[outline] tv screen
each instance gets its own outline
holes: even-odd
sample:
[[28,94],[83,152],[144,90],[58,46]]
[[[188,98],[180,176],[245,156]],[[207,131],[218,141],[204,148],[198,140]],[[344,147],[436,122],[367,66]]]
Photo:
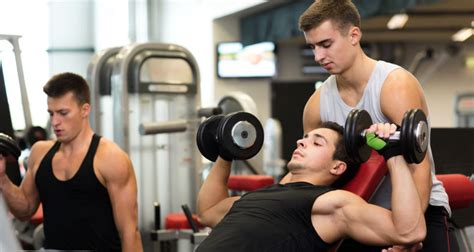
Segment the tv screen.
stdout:
[[221,78],[248,78],[271,77],[275,75],[276,69],[275,44],[272,42],[263,42],[246,46],[239,42],[222,42],[217,45],[217,75]]

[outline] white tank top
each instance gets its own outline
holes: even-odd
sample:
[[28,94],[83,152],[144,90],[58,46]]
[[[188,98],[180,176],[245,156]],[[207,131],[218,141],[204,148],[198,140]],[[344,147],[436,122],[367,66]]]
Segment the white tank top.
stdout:
[[[338,91],[336,82],[336,78],[333,74],[326,80],[320,88],[320,111],[321,121],[333,121],[344,126],[348,114],[353,108],[362,109],[368,111],[374,123],[379,122],[384,123],[389,121],[384,115],[381,110],[380,103],[380,93],[385,80],[389,74],[394,70],[401,67],[397,65],[382,61],[378,61],[376,64],[367,84],[362,97],[355,107],[348,106],[341,98]],[[430,145],[427,152],[431,163],[432,185],[429,204],[435,206],[444,206],[451,216],[451,211],[449,204],[448,196],[441,182],[436,178],[433,158]],[[388,174],[378,189],[369,201],[375,204],[390,209],[391,207],[391,182]],[[430,125],[430,121],[428,117],[428,125]]]

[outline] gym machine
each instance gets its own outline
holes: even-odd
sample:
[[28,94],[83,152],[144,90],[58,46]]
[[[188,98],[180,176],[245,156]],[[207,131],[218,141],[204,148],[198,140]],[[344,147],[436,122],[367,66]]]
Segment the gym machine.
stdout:
[[474,127],[474,93],[462,93],[464,94],[460,94],[456,97],[455,108],[455,112],[457,120],[457,127]]
[[112,109],[111,82],[111,77],[113,68],[113,64],[118,53],[121,47],[110,48],[105,49],[94,55],[88,67],[87,74],[87,80],[90,86],[91,94],[91,112],[90,116],[92,128],[96,133],[109,139],[113,139],[113,124],[111,118],[113,118]]
[[32,125],[31,113],[30,110],[29,103],[23,71],[22,62],[20,54],[21,52],[19,44],[19,39],[22,37],[18,35],[12,35],[0,34],[0,41],[8,41],[12,45],[14,54],[19,85],[20,88],[21,102],[23,109],[23,113],[25,124],[26,129],[30,128]]

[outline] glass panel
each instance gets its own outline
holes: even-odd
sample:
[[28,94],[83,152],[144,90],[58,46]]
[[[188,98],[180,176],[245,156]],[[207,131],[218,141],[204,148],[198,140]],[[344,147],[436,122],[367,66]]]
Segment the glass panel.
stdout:
[[140,82],[154,83],[177,84],[192,84],[194,81],[193,76],[193,72],[190,66],[187,61],[181,58],[148,58],[144,63],[140,71]]

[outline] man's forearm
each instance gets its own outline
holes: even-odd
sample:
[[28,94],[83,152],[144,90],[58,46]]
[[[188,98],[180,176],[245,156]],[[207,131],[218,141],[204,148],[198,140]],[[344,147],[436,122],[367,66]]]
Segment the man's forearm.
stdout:
[[386,162],[391,174],[392,190],[392,213],[394,225],[398,233],[405,236],[410,236],[424,234],[426,231],[425,222],[419,195],[412,176],[412,172],[405,161],[402,156],[397,156],[391,158]]
[[23,220],[30,218],[32,214],[33,214],[31,210],[32,206],[30,206],[23,192],[20,188],[15,185],[5,176],[5,177],[0,178],[0,190],[11,213],[16,217]]
[[139,233],[138,229],[134,229],[136,230],[132,232],[129,232],[129,234],[125,234],[121,235],[122,251],[125,252],[139,252],[143,251],[143,250],[140,233]]
[[430,162],[427,154],[425,159],[422,163],[418,164],[410,164],[409,166],[413,171],[413,176],[417,189],[422,207],[423,212],[425,212],[427,208],[429,203],[431,190],[432,186],[432,178]]
[[224,199],[229,197],[227,184],[231,169],[231,162],[228,162],[222,159],[218,158],[211,170],[208,176],[204,182],[198,194],[197,206],[198,210],[198,214],[202,214],[205,211]]

